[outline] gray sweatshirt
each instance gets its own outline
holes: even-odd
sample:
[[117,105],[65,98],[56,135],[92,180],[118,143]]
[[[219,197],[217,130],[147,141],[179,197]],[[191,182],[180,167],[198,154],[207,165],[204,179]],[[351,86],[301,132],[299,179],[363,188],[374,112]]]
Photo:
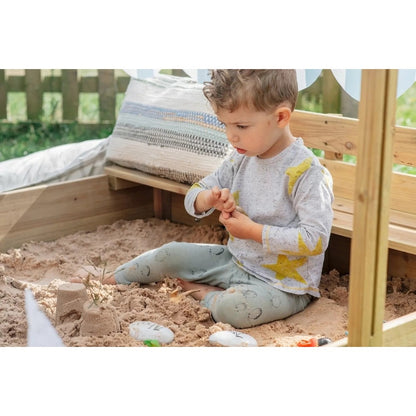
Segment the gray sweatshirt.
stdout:
[[320,282],[325,251],[328,245],[331,231],[333,214],[332,209],[333,196],[331,175],[308,148],[304,146],[302,139],[298,138],[295,142],[274,157],[266,159],[241,155],[234,151],[230,155],[215,172],[193,185],[185,197],[185,208],[190,215],[201,218],[211,214],[214,208],[200,215],[195,214],[194,202],[199,192],[216,186],[230,189],[237,203],[246,215],[257,223],[263,224],[262,244],[252,240],[239,239],[230,235],[228,247],[236,264],[249,273],[284,291],[296,294],[309,294],[316,297],[320,297],[318,287]]

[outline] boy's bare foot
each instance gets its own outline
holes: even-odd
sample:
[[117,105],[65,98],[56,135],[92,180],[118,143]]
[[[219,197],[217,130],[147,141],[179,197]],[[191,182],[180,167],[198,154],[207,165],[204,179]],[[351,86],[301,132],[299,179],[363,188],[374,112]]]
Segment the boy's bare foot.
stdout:
[[201,300],[210,292],[224,290],[221,288],[204,284],[196,283],[180,279],[177,279],[179,285],[183,290],[187,291],[191,290],[195,290],[195,292],[190,294],[193,298],[197,300]]
[[89,266],[84,266],[79,269],[76,273],[76,277],[71,278],[69,282],[76,283],[83,283],[85,279],[90,278],[94,280],[100,280],[102,284],[114,285],[118,283],[115,280],[114,276],[108,273],[104,273],[103,277],[103,270],[99,268],[93,266]]

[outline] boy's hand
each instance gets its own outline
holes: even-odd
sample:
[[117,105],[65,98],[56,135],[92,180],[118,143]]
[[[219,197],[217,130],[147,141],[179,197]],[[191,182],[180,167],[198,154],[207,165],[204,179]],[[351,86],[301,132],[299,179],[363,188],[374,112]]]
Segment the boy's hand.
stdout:
[[212,206],[216,209],[222,212],[227,219],[232,211],[233,212],[236,208],[236,204],[234,199],[229,189],[228,188],[224,188],[220,190],[218,187],[214,187],[211,191],[212,202],[213,202]]
[[225,227],[230,234],[234,237],[242,239],[250,239],[262,244],[262,237],[263,225],[257,223],[253,221],[246,215],[242,213],[235,209],[231,214],[227,213],[221,212],[219,220]]
[[236,207],[235,201],[228,188],[224,188],[220,190],[217,186],[212,188],[213,189],[200,192],[198,196],[196,201],[195,206],[197,212],[203,212],[213,208],[223,212],[226,217],[229,217],[230,213],[234,211]]

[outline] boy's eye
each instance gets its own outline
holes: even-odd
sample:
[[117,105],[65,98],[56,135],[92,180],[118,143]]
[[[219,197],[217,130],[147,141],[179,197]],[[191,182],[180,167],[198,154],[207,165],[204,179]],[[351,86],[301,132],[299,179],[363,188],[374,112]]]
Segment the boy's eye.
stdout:
[[237,128],[241,129],[245,129],[249,126],[241,125],[237,125]]

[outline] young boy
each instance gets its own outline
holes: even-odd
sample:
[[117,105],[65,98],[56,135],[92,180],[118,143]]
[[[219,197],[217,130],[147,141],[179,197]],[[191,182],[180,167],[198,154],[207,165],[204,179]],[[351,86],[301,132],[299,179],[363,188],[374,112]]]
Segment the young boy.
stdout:
[[134,282],[148,283],[160,280],[166,274],[179,278],[183,289],[199,289],[192,295],[209,309],[214,320],[231,324],[234,328],[245,328],[285,318],[304,309],[314,297],[319,297],[319,286],[324,256],[331,232],[333,195],[331,176],[300,138],[295,138],[290,131],[289,123],[297,98],[296,70],[213,70],[211,82],[205,84],[204,93],[226,130],[227,137],[234,150],[217,171],[192,186],[185,198],[185,208],[190,215],[201,219],[216,210],[220,211],[219,219],[229,233],[228,246],[173,242],[145,253],[118,268],[107,282],[127,284]]

